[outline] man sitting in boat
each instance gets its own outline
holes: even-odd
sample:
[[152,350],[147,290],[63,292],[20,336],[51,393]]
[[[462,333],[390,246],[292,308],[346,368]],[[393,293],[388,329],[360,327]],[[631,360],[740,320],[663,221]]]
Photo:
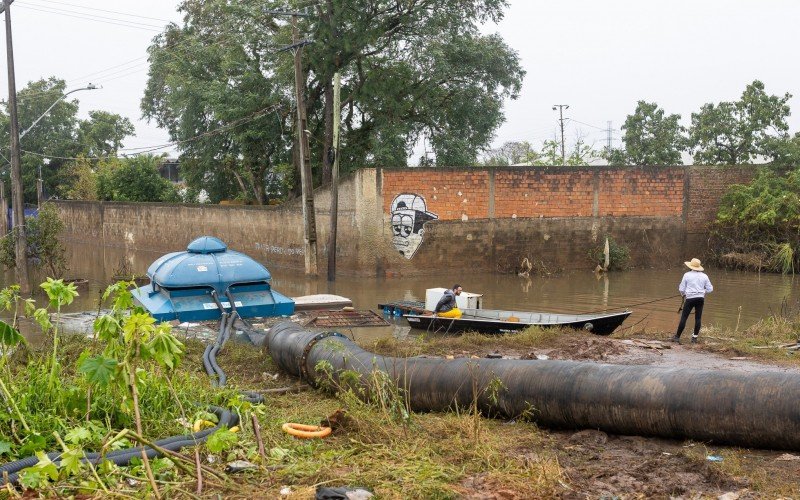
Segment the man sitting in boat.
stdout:
[[462,293],[462,287],[457,284],[453,286],[452,290],[446,290],[434,309],[434,315],[445,318],[454,318],[456,319],[461,318],[462,314],[457,304],[456,297]]

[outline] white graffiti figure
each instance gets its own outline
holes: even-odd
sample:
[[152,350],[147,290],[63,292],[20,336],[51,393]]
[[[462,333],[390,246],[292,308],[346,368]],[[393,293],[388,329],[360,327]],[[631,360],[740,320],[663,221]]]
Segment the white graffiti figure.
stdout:
[[414,255],[422,242],[424,233],[424,223],[428,221],[438,219],[437,215],[427,210],[426,202],[424,198],[416,194],[410,193],[402,193],[395,197],[391,205],[391,216],[392,242],[396,249],[407,259],[411,259]]

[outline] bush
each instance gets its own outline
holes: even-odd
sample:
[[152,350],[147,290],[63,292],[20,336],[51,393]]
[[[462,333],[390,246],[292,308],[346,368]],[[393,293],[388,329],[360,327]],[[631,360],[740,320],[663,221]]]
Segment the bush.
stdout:
[[605,258],[604,252],[605,242],[607,238],[609,243],[609,266],[607,270],[623,270],[629,268],[630,254],[628,247],[617,242],[611,237],[603,237],[599,240],[603,243],[601,245],[590,250],[589,255],[591,260],[601,267],[603,267]]
[[728,256],[737,255],[752,256],[764,269],[786,273],[793,273],[799,262],[797,249],[800,248],[800,168],[783,173],[764,168],[749,185],[733,185],[723,197],[712,229],[713,247],[717,249],[720,260],[725,263],[731,260]]
[[[39,211],[37,216],[26,217],[27,257],[35,267],[47,269],[49,275],[58,278],[67,270],[65,252],[65,248],[58,238],[64,227],[63,221],[59,217],[57,208],[49,203],[45,203]],[[8,269],[16,267],[15,255],[16,230],[12,231],[0,240],[0,262]]]
[[180,199],[172,183],[160,175],[158,171],[159,158],[151,155],[145,155],[132,158],[114,159],[100,164],[98,168],[97,187],[98,199],[108,201],[159,202],[176,202]]

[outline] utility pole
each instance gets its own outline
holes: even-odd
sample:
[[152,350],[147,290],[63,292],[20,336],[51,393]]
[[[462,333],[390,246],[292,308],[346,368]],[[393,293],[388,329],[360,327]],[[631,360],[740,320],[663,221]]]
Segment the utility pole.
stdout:
[[561,147],[562,165],[565,165],[566,161],[565,150],[564,122],[563,111],[565,109],[569,109],[569,105],[561,104],[557,104],[552,107],[553,110],[559,109],[559,117],[561,136]]
[[11,165],[12,199],[12,210],[14,222],[15,242],[15,266],[20,292],[27,295],[30,291],[27,257],[27,241],[25,227],[21,167],[17,103],[10,11],[10,6],[14,0],[3,0],[2,9],[5,13],[5,19],[7,54],[9,102]]
[[306,115],[304,95],[304,88],[305,81],[302,71],[302,47],[309,42],[302,43],[298,42],[297,13],[292,14],[292,30],[296,97],[298,140],[298,158],[301,175],[303,216],[304,222],[304,238],[305,274],[313,276],[318,275],[317,260],[317,245],[313,185],[313,180],[310,165],[310,157],[308,143],[308,138],[306,134]]
[[607,151],[611,153],[612,147],[612,121],[607,121]]
[[339,171],[339,146],[340,124],[341,119],[340,98],[341,78],[338,70],[334,75],[333,102],[333,162],[331,176],[331,191],[330,228],[328,247],[328,262],[327,277],[328,281],[335,281],[336,271],[336,253],[338,222],[338,193]]
[[268,14],[292,17],[292,44],[277,51],[281,52],[291,50],[294,56],[295,90],[297,113],[297,131],[298,137],[297,150],[297,157],[301,178],[301,192],[304,233],[304,254],[305,274],[313,276],[318,275],[317,256],[317,242],[315,216],[312,172],[310,166],[310,156],[308,143],[304,94],[304,88],[305,82],[302,71],[302,47],[312,42],[305,40],[299,41],[297,22],[297,17],[310,17],[307,13],[270,10],[263,10]]

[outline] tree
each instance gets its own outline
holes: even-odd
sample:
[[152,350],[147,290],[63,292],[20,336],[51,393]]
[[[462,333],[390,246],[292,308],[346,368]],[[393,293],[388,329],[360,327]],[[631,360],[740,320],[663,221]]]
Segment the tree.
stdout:
[[783,96],[767,95],[763,82],[756,80],[747,86],[739,100],[732,102],[721,102],[716,105],[710,103],[703,105],[700,111],[692,114],[692,123],[689,133],[690,144],[693,151],[695,163],[732,165],[753,163],[761,157],[769,157],[770,153],[769,147],[775,139],[787,137],[788,125],[786,120],[790,113],[788,102],[791,96],[788,92]]
[[100,163],[97,181],[98,199],[109,201],[156,202],[171,202],[178,201],[178,197],[172,184],[167,180],[161,177],[157,169],[160,158],[152,155],[142,155],[132,158],[118,159],[114,158]]
[[[369,165],[406,166],[408,154],[423,133],[428,136],[439,165],[473,163],[503,119],[502,101],[518,95],[524,73],[517,55],[496,35],[481,35],[477,26],[484,21],[501,19],[505,0],[411,0],[400,2],[385,0],[326,0],[317,4],[315,15],[297,21],[300,34],[315,41],[304,48],[305,91],[312,160],[318,182],[329,178],[332,138],[332,84],[334,72],[342,74],[341,170],[346,171]],[[287,19],[264,15],[264,9],[286,9],[286,3],[267,0],[186,0],[178,7],[185,14],[182,26],[169,26],[150,48],[151,68],[142,108],[145,115],[167,129],[175,140],[188,141],[181,145],[183,156],[193,158],[200,173],[191,177],[202,183],[220,176],[235,180],[240,190],[260,202],[267,197],[262,188],[277,165],[291,163],[296,126],[293,91],[293,73],[290,54],[276,54],[274,49],[291,43],[291,26]]]
[[604,155],[611,165],[682,165],[681,153],[686,147],[686,140],[684,136],[685,128],[679,124],[680,114],[665,115],[665,111],[656,104],[639,100],[633,115],[628,115],[622,128],[625,132],[623,138],[624,148],[607,151]]
[[[66,91],[66,81],[53,77],[28,83],[18,94],[20,128],[25,130],[52,105],[56,105],[21,139],[22,159],[22,177],[25,203],[37,203],[37,179],[41,176],[45,193],[64,197],[70,188],[69,158],[82,155],[88,157],[97,154],[115,154],[122,144],[122,140],[134,130],[130,121],[118,115],[101,111],[92,111],[88,120],[77,120],[78,101],[74,99],[59,100]],[[8,145],[9,119],[5,110],[0,110],[0,141]],[[0,177],[8,178],[8,171],[4,170]]]
[[796,133],[793,137],[783,137],[770,139],[766,144],[766,149],[771,159],[770,165],[781,167],[789,167],[796,168],[800,167],[800,133]]
[[488,151],[484,160],[484,165],[497,166],[502,166],[520,164],[531,164],[539,159],[540,155],[528,141],[523,141],[519,142],[513,141],[509,141],[502,144],[499,148]]
[[116,155],[122,146],[122,142],[126,137],[135,135],[135,128],[128,118],[110,112],[95,110],[89,112],[89,120],[82,120],[78,123],[77,138],[82,153],[89,156],[105,156]]

